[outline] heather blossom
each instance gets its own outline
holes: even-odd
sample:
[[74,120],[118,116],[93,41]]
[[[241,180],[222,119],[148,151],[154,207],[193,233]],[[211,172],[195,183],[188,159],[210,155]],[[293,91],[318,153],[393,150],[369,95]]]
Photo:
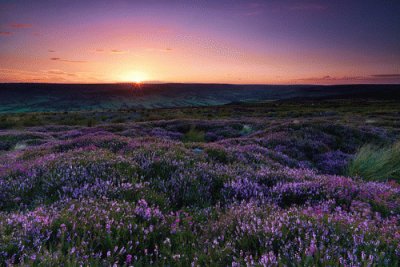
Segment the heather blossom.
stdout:
[[[0,266],[55,265],[142,266],[374,266],[398,266],[400,256],[400,187],[397,181],[365,181],[360,177],[346,176],[346,167],[359,146],[369,140],[384,141],[389,138],[388,130],[350,125],[343,123],[306,122],[281,119],[272,120],[260,117],[241,119],[191,120],[169,120],[103,125],[94,127],[40,126],[23,131],[4,130],[0,134]],[[190,140],[186,132],[197,130],[203,134],[204,140]],[[25,143],[26,148],[14,150],[15,145]]]

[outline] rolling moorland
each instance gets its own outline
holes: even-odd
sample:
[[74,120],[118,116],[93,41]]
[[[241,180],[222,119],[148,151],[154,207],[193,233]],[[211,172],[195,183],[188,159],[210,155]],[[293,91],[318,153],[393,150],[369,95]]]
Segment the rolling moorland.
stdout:
[[343,85],[327,86],[305,85],[240,85],[218,84],[39,84],[0,84],[0,113],[37,112],[52,112],[94,110],[114,110],[138,108],[163,108],[197,106],[212,106],[243,102],[261,102],[288,99],[329,99],[362,98],[385,99],[400,99],[400,85]]
[[[158,97],[154,90],[141,90],[141,97],[148,99],[139,105],[137,98],[126,98],[124,90],[111,97],[98,92],[91,101],[86,90],[52,92],[33,97],[35,85],[19,85],[18,90],[27,90],[30,94],[15,93],[15,97],[26,97],[26,105],[19,99],[14,99],[7,85],[1,85],[0,96],[0,187],[0,265],[107,266],[115,264],[119,266],[390,266],[400,265],[400,106],[398,86],[300,87],[289,87],[262,94],[239,91],[238,96],[204,93],[208,102],[194,89],[173,102],[171,92]],[[54,95],[75,94],[81,91],[82,98],[74,104],[73,96],[60,101]],[[124,106],[108,104],[124,97]],[[160,104],[166,98],[170,99],[168,103]],[[185,107],[196,104],[205,106]]]

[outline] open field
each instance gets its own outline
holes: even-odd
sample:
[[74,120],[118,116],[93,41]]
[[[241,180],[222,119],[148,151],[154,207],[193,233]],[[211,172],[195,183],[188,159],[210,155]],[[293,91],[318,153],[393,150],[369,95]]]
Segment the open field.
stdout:
[[268,266],[286,265],[313,266],[395,266],[399,264],[400,248],[400,187],[397,173],[380,171],[388,175],[370,175],[374,170],[360,168],[364,154],[357,154],[361,147],[376,151],[383,147],[393,152],[400,135],[400,103],[395,100],[376,100],[310,100],[188,108],[143,109],[138,108],[112,111],[60,112],[4,114],[0,116],[0,260],[3,265],[83,265],[186,266],[192,265],[225,266],[253,265]]
[[129,109],[142,109],[184,107],[214,106],[237,103],[261,102],[290,99],[356,99],[367,99],[365,98],[400,100],[400,85],[340,85],[328,86],[306,85],[240,85],[218,84],[95,84],[16,84],[0,84],[0,113],[49,112],[78,111],[112,110]]

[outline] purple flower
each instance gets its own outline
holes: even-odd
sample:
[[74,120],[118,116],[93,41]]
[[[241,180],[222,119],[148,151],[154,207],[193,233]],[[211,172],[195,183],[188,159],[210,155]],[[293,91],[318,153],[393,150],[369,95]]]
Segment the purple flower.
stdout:
[[129,264],[132,262],[132,255],[128,254],[126,257],[126,263]]

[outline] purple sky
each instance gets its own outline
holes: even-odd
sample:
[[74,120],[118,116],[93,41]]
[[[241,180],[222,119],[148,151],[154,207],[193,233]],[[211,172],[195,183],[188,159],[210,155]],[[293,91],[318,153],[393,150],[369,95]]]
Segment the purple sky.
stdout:
[[305,83],[329,84],[342,83],[400,83],[400,1],[274,1],[117,1],[74,1],[52,0],[44,1],[0,0],[0,82],[82,82],[86,83],[132,81],[193,82],[300,84]]

